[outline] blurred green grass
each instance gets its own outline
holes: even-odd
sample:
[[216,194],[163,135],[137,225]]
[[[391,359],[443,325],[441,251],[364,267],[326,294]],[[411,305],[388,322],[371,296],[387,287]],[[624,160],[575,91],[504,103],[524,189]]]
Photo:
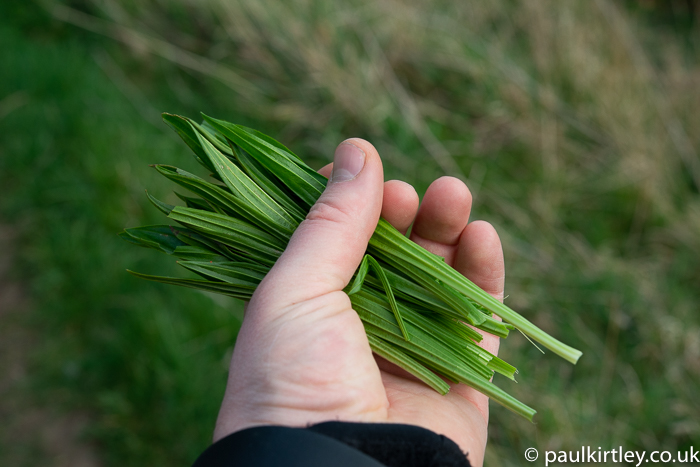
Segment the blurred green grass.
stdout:
[[[520,384],[508,388],[539,411],[536,426],[493,407],[487,458],[488,465],[520,465],[525,448],[574,450],[583,445],[666,451],[700,446],[700,313],[700,200],[699,67],[697,12],[681,10],[685,2],[645,3],[531,1],[466,4],[435,0],[334,3],[320,0],[207,2],[76,1],[42,8],[38,4],[9,2],[0,7],[2,77],[0,81],[0,220],[16,231],[15,261],[7,279],[22,282],[31,306],[18,320],[37,337],[30,353],[29,376],[11,384],[33,404],[89,414],[83,438],[93,445],[105,465],[188,464],[208,443],[225,382],[227,360],[239,323],[240,305],[227,300],[135,280],[124,269],[178,273],[167,258],[128,246],[115,236],[124,227],[163,221],[143,196],[144,188],[173,203],[172,187],[146,166],[154,162],[195,168],[186,148],[159,122],[159,110],[195,116],[198,110],[271,133],[317,167],[328,161],[337,142],[354,135],[373,141],[385,160],[387,177],[411,181],[421,194],[433,179],[446,173],[464,178],[475,195],[474,217],[491,221],[501,233],[506,255],[508,303],[552,334],[585,352],[575,368],[551,355],[542,355],[518,335],[505,342],[501,352],[520,369]],[[31,465],[14,433],[0,430],[0,464]]]

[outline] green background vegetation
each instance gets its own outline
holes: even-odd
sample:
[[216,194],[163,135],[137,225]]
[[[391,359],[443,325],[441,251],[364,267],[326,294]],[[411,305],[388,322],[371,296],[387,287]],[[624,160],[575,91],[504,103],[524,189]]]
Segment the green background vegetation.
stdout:
[[506,255],[508,304],[551,333],[585,353],[575,368],[552,354],[542,355],[517,334],[502,345],[502,356],[520,368],[519,384],[507,388],[539,412],[535,425],[493,406],[487,465],[521,465],[525,448],[574,450],[582,446],[653,450],[700,449],[700,173],[700,37],[696,23],[700,16],[695,2],[529,1],[464,2],[433,0],[330,1],[308,0],[172,1],[84,0],[43,4],[11,1],[0,4],[0,420],[0,465],[189,465],[209,442],[241,313],[241,304],[206,294],[135,280],[124,270],[181,274],[167,257],[128,245],[115,236],[122,228],[163,221],[144,196],[144,189],[173,204],[172,186],[147,165],[162,162],[195,171],[195,160],[158,117],[161,110],[195,117],[198,111],[260,129],[285,143],[317,168],[328,162],[338,141],[356,135],[374,142],[385,161],[387,177],[408,180],[422,193],[433,179],[446,173],[466,180],[475,197],[473,218],[491,221],[501,233]]

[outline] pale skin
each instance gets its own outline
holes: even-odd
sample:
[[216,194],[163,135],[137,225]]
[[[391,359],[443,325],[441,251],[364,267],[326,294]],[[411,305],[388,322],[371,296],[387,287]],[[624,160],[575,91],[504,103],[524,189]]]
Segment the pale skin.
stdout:
[[[382,164],[376,149],[366,141],[355,138],[342,142],[339,148],[346,152],[359,148],[364,154],[364,166],[352,180],[331,181],[321,198],[295,233],[286,250],[258,288],[250,302],[235,346],[228,383],[214,435],[217,440],[242,429],[263,425],[305,426],[331,420],[382,423],[401,423],[421,426],[452,439],[467,453],[472,466],[483,465],[489,413],[487,397],[463,384],[452,384],[450,392],[444,397],[401,369],[372,354],[361,322],[343,291],[363,257],[369,239],[380,215],[404,233],[412,223],[411,239],[432,252],[444,257],[448,263],[497,299],[502,300],[505,274],[501,244],[495,229],[485,221],[469,222],[472,198],[467,186],[456,178],[442,177],[431,184],[420,206],[417,194],[410,184],[395,180],[384,182]],[[498,350],[499,339],[486,333],[481,345],[495,354]],[[320,170],[323,175],[331,176],[332,164]]]

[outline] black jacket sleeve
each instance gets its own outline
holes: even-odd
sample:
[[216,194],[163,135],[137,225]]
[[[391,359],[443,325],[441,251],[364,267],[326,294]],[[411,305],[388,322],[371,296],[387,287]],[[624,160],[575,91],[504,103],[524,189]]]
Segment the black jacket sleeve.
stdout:
[[293,428],[277,426],[265,426],[246,429],[227,436],[211,446],[198,458],[193,467],[233,467],[237,466],[282,467],[400,467],[470,467],[466,456],[453,441],[426,429],[411,425],[332,422],[326,422],[306,428]]

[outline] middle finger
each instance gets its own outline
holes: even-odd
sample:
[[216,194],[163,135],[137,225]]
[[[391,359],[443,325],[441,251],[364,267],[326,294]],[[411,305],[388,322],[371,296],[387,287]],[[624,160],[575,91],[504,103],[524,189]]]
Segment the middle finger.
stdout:
[[434,181],[427,190],[417,214],[411,234],[411,239],[431,252],[444,257],[448,264],[453,264],[460,236],[468,223],[472,202],[472,196],[466,185],[458,179],[446,176]]

